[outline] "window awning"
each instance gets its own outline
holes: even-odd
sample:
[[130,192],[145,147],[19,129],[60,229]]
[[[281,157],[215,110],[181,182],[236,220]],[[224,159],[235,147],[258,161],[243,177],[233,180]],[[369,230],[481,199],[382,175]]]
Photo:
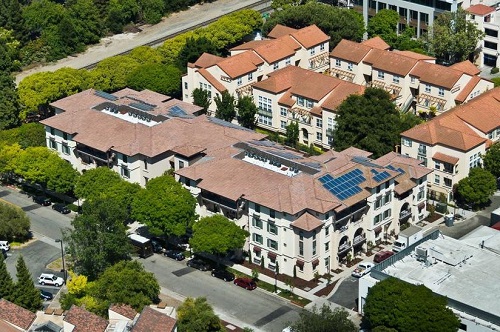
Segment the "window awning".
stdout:
[[376,234],[380,233],[382,230],[382,228],[383,227],[379,226],[374,229],[374,230]]
[[268,252],[267,257],[268,255],[268,259],[269,258],[275,259],[277,256],[278,255],[272,252]]
[[300,260],[297,260],[296,262],[296,266],[298,266],[302,268],[304,265],[304,261]]
[[312,261],[312,265],[315,266],[319,264],[319,259],[318,258]]
[[422,209],[425,208],[425,202],[422,202],[418,204],[418,209]]
[[253,249],[254,252],[261,252],[261,248],[256,246],[254,246]]

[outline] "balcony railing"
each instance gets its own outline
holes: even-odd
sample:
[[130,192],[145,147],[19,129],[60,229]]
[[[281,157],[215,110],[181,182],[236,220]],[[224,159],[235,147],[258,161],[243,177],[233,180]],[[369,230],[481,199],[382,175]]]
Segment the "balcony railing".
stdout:
[[411,211],[407,210],[402,210],[399,216],[399,218],[400,220],[405,218],[409,216],[411,216]]
[[338,250],[338,254],[341,254],[349,250],[350,250],[351,246],[352,245],[348,242],[345,242],[339,246]]
[[366,241],[366,237],[363,235],[359,235],[355,237],[353,241],[353,245],[358,245]]

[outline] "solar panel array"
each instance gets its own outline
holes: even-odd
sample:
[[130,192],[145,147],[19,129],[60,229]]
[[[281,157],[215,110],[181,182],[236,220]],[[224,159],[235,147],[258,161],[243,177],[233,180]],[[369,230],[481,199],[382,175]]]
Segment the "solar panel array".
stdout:
[[130,103],[130,106],[140,110],[148,112],[149,111],[153,110],[155,107],[155,106],[147,104],[140,102],[133,102],[135,103]]
[[375,174],[373,178],[376,182],[380,182],[390,177],[390,173],[389,173],[386,171],[379,172],[373,169],[370,171],[374,174]]
[[294,153],[279,151],[272,151],[271,153],[289,160],[298,159],[302,159],[302,157],[298,155],[292,154]]
[[393,171],[397,171],[402,174],[406,173],[405,172],[402,168],[397,168],[397,170],[394,166],[390,165],[388,166],[387,167],[387,168],[393,170]]
[[339,198],[339,199],[344,200],[363,191],[359,185],[367,179],[363,176],[363,172],[359,169],[355,169],[341,176],[336,178],[328,174],[324,175],[318,179],[322,183],[323,187]]
[[105,92],[103,91],[97,90],[93,93],[97,96],[107,99],[111,101],[115,101],[119,98],[111,94]]
[[255,132],[253,130],[237,125],[230,122],[225,121],[221,119],[219,119],[215,117],[208,117],[209,121],[210,121],[215,124],[225,127],[235,129],[251,132]]
[[186,116],[187,114],[182,108],[176,105],[171,108],[170,109],[169,113],[174,116]]

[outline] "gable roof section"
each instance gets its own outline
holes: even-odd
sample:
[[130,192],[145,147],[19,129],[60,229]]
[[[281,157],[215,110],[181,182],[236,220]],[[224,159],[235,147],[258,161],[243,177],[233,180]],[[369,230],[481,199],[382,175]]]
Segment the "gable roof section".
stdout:
[[434,57],[423,54],[417,53],[412,51],[404,50],[406,51],[394,50],[393,53],[395,53],[411,58],[418,60],[437,60]]
[[437,86],[445,88],[450,89],[454,86],[464,73],[462,71],[440,65],[430,63],[426,62],[419,62],[412,71],[411,69],[410,74],[419,78],[421,82],[428,83]]
[[482,79],[478,76],[473,76],[465,86],[456,97],[455,100],[461,103],[465,102],[467,98],[469,95]]
[[0,320],[4,321],[24,330],[28,330],[31,325],[36,318],[36,314],[15,304],[4,299],[0,299]]
[[367,46],[368,46],[372,48],[383,50],[388,50],[391,48],[390,47],[383,39],[378,36],[376,36],[374,37],[369,39],[362,42],[360,43]]
[[305,27],[294,32],[290,34],[293,38],[299,42],[304,48],[308,49],[315,46],[330,40],[330,37],[327,35],[320,29],[315,25],[312,25]]
[[483,16],[493,12],[495,12],[495,8],[487,6],[483,4],[478,4],[471,6],[465,10],[474,15]]
[[353,94],[357,94],[361,95],[365,92],[365,87],[361,85],[356,84],[346,81],[342,81],[330,94],[322,104],[321,106],[325,109],[332,111],[336,111],[341,103],[348,97]]
[[223,92],[227,90],[225,86],[221,83],[207,70],[203,68],[202,68],[198,70],[198,71],[202,77],[204,77],[217,91],[222,92]]
[[131,320],[133,320],[137,314],[137,312],[130,306],[126,304],[112,304],[109,309],[109,310],[119,314]]
[[73,305],[68,311],[65,317],[64,316],[64,321],[73,325],[75,327],[72,332],[104,332],[108,326],[108,322],[103,318],[96,315],[82,308],[75,305]]
[[484,133],[485,135],[495,129],[500,128],[500,88],[497,87],[482,94],[466,103],[455,108],[453,112],[458,118]]
[[448,155],[440,152],[436,152],[432,157],[432,159],[440,161],[451,164],[451,165],[455,165],[458,163],[459,159],[459,158]]
[[223,60],[224,60],[224,58],[208,53],[204,52],[193,64],[194,67],[202,68],[206,68],[214,65]]
[[419,61],[419,60],[397,53],[382,50],[378,49],[374,49],[365,57],[366,58],[362,61],[372,65],[373,68],[386,72],[396,74],[402,76],[406,76],[415,66]]
[[230,78],[234,79],[241,76],[257,70],[257,66],[262,64],[265,62],[253,52],[244,52],[226,58],[223,60],[218,62],[216,65],[227,74]]
[[311,231],[320,227],[324,224],[314,216],[307,212],[301,216],[291,223],[292,226],[300,229],[306,231]]
[[466,61],[459,62],[452,65],[449,67],[460,71],[472,76],[478,75],[480,74],[480,70],[472,63],[468,60],[464,60]]
[[358,43],[344,39],[342,39],[338,45],[334,48],[330,54],[330,57],[338,58],[344,60],[352,62],[357,64],[361,62],[370,51],[372,48],[366,45]]
[[133,327],[131,331],[134,332],[173,332],[175,329],[177,320],[173,318],[156,310],[155,310],[148,306],[146,306],[141,313],[136,323]]
[[268,33],[267,37],[270,38],[274,39],[287,35],[289,35],[297,31],[297,29],[292,28],[279,24],[278,24]]

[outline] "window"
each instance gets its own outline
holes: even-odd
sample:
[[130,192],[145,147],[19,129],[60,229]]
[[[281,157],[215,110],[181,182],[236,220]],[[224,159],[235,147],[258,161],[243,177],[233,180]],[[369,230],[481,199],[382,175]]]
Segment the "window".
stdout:
[[449,178],[444,178],[444,185],[447,187],[452,187],[452,180]]
[[278,242],[274,240],[270,239],[267,239],[267,245],[270,249],[271,248],[275,250],[278,250]]
[[300,106],[304,106],[304,98],[299,96],[297,96],[297,104]]
[[259,113],[258,122],[265,125],[272,126],[272,116],[268,116],[260,114]]
[[418,154],[424,155],[428,154],[427,153],[426,145],[422,144],[420,144],[418,150]]
[[335,62],[335,66],[337,67],[341,67],[341,60],[340,59],[336,59]]
[[184,161],[179,160],[179,169],[185,168],[184,167]]
[[434,179],[434,183],[438,185],[440,184],[440,177],[439,175],[435,175]]
[[393,75],[393,83],[398,84],[399,84],[400,80],[400,77],[396,75]]
[[379,71],[378,72],[378,77],[377,75],[378,79],[379,79],[383,80],[385,76],[384,73],[385,72]]
[[186,89],[187,91],[188,87],[188,83],[186,82],[184,82],[184,89]]
[[291,59],[289,56],[287,59],[286,57],[285,64],[286,66],[291,65]]
[[279,62],[277,62],[273,64],[273,70],[275,70],[279,69]]
[[287,123],[287,121],[281,120],[281,124],[280,125],[281,129],[286,129]]
[[485,29],[484,31],[487,36],[489,36],[497,38],[498,36],[498,31],[490,29]]
[[260,244],[263,244],[263,239],[262,235],[254,233],[253,232],[252,237],[253,241]]
[[329,235],[329,231],[330,227],[328,226],[326,226],[325,229],[325,236],[328,236]]
[[253,216],[252,219],[252,226],[256,227],[257,228],[262,229],[263,227],[263,223],[261,219],[259,217]]
[[383,219],[386,220],[386,219],[390,218],[391,214],[391,209],[387,209],[389,210],[384,211],[383,215]]
[[69,155],[70,154],[70,150],[68,146],[68,145],[63,143],[62,146],[62,152],[67,155]]
[[55,129],[54,128],[50,128],[50,133],[51,135],[55,135]]
[[322,133],[321,132],[317,132],[316,135],[316,140],[321,141],[322,141]]
[[439,96],[444,96],[444,88],[439,88],[438,91]]
[[68,134],[64,132],[63,133],[63,138],[64,140],[68,140]]
[[270,214],[269,214],[271,219],[272,217],[274,219],[276,215],[275,210],[271,209],[270,210]]
[[[391,192],[389,192],[385,194],[383,198],[383,203],[384,205],[390,202],[391,202],[392,198]],[[387,184],[389,183],[388,181]]]
[[148,168],[148,164],[147,159],[144,159],[143,161],[144,165],[144,169],[147,170]]
[[50,148],[56,150],[57,150],[57,142],[56,144],[55,140],[51,139],[49,141]]
[[484,41],[484,47],[490,49],[497,50],[497,43],[490,42],[488,41]]
[[258,105],[259,109],[265,112],[272,113],[272,100],[269,98],[263,96],[259,96],[258,99]]
[[382,197],[378,197],[375,202],[375,209],[377,209],[381,207],[382,205]]
[[316,119],[316,127],[318,128],[322,128],[322,119],[318,119],[320,118]]
[[122,159],[123,163],[128,163],[128,156],[126,155],[122,155]]
[[312,108],[313,106],[313,101],[308,99],[306,99],[306,107],[308,108]]
[[430,93],[431,91],[431,86],[429,84],[425,84],[425,91],[426,93]]
[[267,225],[267,231],[272,234],[276,235],[278,234],[278,230],[277,226],[273,223],[268,222]]
[[379,223],[380,221],[381,223],[382,218],[382,214],[379,214],[375,216],[374,219],[374,223],[375,225]]
[[287,108],[281,107],[280,110],[280,115],[284,117],[288,117],[287,116],[288,113]]
[[247,78],[249,82],[250,81],[253,80],[253,73],[249,73]]
[[439,161],[435,161],[435,167],[434,168],[438,170],[442,169],[441,168],[441,163]]
[[[424,197],[425,192],[426,191],[422,190],[417,194],[417,201],[419,201],[423,199]],[[422,187],[421,189],[423,189]]]
[[353,71],[353,63],[350,63],[350,61],[347,65],[347,68],[349,71]]
[[325,49],[325,43],[324,43],[320,45],[320,51],[324,51]]
[[329,130],[333,130],[335,125],[335,123],[334,119],[329,117],[327,120],[327,129]]
[[261,211],[260,205],[259,204],[255,204],[255,212],[260,213]]
[[416,82],[416,78],[412,76],[411,77],[411,83],[415,83]]
[[237,79],[237,84],[238,86],[242,85],[242,79],[243,78],[239,77]]
[[329,249],[329,242],[326,242],[325,245],[325,251],[328,251]]
[[481,162],[480,153],[477,153],[471,156],[470,155],[469,162],[469,166],[470,168],[479,167]]
[[303,256],[304,254],[304,248],[303,241],[299,241],[299,256]]
[[310,49],[310,54],[311,56],[315,55],[315,48],[314,47]]
[[130,170],[126,167],[122,167],[121,169],[121,173],[122,177],[126,178],[130,178]]
[[317,253],[316,244],[316,240],[314,240],[312,244],[312,254],[314,257]]

